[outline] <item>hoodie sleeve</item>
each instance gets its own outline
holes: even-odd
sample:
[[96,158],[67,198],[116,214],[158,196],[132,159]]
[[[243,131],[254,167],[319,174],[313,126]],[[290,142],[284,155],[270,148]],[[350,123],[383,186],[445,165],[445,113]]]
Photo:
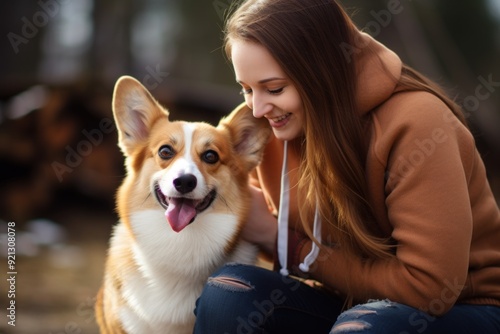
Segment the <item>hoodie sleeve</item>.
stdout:
[[[385,211],[392,231],[391,236],[397,244],[394,257],[387,259],[363,259],[335,249],[323,249],[313,269],[313,277],[342,293],[349,291],[355,300],[381,299],[385,298],[414,307],[435,315],[441,315],[447,312],[455,303],[466,283],[472,234],[472,215],[467,183],[477,154],[471,134],[452,114],[445,104],[428,93],[403,93],[395,96],[377,111],[374,117],[374,133],[372,146],[378,161],[385,171]],[[301,256],[305,256],[311,247],[309,243],[301,252]]]

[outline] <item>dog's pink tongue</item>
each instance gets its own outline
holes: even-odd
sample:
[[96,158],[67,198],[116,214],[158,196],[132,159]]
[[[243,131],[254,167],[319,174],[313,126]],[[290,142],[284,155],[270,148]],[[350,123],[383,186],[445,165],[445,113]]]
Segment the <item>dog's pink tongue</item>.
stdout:
[[193,219],[196,215],[196,210],[194,206],[193,200],[182,198],[171,198],[167,209],[165,213],[167,219],[172,228],[175,232],[179,232],[183,230]]

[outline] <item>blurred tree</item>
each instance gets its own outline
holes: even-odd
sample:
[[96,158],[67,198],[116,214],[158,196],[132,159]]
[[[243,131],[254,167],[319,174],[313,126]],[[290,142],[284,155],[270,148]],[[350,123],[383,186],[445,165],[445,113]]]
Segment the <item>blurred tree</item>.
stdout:
[[37,73],[38,67],[37,61],[40,57],[41,49],[41,39],[39,38],[43,33],[44,27],[38,27],[33,24],[33,16],[40,9],[35,1],[26,1],[6,2],[4,1],[0,3],[0,33],[2,37],[0,44],[0,94],[3,96],[8,95],[19,89],[19,86],[24,85],[26,81],[32,82],[34,79],[34,73]]
[[92,45],[89,54],[89,77],[90,81],[100,83],[104,82],[109,85],[113,84],[117,77],[129,71],[133,68],[133,63],[131,51],[131,33],[133,17],[142,9],[141,2],[132,0],[116,0],[94,1],[93,20],[93,32]]
[[[477,73],[484,73],[492,70],[492,68],[498,66],[498,61],[500,53],[499,46],[496,42],[499,28],[498,22],[491,12],[489,8],[486,0],[465,1],[439,0],[433,0],[434,6],[429,8],[429,10],[436,9],[443,21],[443,25],[446,27],[452,42],[456,44],[458,50],[467,61],[472,70]],[[422,3],[429,5],[431,0],[427,0]]]
[[180,10],[184,19],[184,25],[179,40],[180,51],[182,55],[179,60],[183,70],[190,73],[191,77],[220,84],[236,86],[232,69],[226,61],[225,55],[222,49],[223,37],[222,31],[223,29],[225,11],[231,6],[231,0],[216,0],[210,1],[184,0],[178,2]]

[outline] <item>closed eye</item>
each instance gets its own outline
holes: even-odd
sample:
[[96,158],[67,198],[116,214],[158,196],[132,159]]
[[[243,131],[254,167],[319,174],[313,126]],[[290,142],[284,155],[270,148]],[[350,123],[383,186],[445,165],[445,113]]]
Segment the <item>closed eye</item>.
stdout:
[[[282,88],[274,89],[269,89],[267,90],[269,94],[276,95],[282,93],[284,89],[284,87],[280,87]],[[240,91],[240,95],[247,95],[252,93],[252,89],[243,89]]]
[[281,94],[279,93],[283,92],[284,87],[283,87],[276,89],[272,90],[268,90],[269,93],[272,94]]

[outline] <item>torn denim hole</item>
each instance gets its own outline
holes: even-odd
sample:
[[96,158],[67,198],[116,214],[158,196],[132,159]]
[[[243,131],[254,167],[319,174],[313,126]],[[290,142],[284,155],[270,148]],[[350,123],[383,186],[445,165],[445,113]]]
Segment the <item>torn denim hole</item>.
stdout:
[[231,267],[242,266],[242,264],[237,262],[229,262],[224,265],[227,267]]
[[208,285],[224,289],[235,292],[243,292],[253,290],[254,286],[249,282],[243,279],[237,277],[223,276],[217,276],[215,277],[209,277],[207,283]]
[[389,308],[396,307],[396,303],[393,302],[387,299],[381,300],[375,300],[371,299],[365,304],[361,304],[354,307],[340,314],[337,319],[337,323],[331,330],[330,334],[335,334],[355,332],[359,332],[367,330],[373,326],[371,324],[361,319],[362,317],[370,315],[377,315],[377,310],[380,310],[384,308]]
[[343,323],[334,326],[331,331],[330,334],[339,334],[343,333],[360,332],[371,328],[371,324],[362,320],[354,320],[350,321],[347,321]]
[[372,314],[376,314],[378,313],[374,310],[366,309],[357,308],[359,309],[354,308],[341,313],[337,319],[337,321],[339,321],[346,317],[348,317],[354,319],[358,319],[363,316],[366,315]]
[[369,307],[370,308],[378,308],[379,306],[382,307],[396,307],[396,303],[388,299],[379,300],[377,299],[369,299],[366,305],[365,303],[364,305]]

